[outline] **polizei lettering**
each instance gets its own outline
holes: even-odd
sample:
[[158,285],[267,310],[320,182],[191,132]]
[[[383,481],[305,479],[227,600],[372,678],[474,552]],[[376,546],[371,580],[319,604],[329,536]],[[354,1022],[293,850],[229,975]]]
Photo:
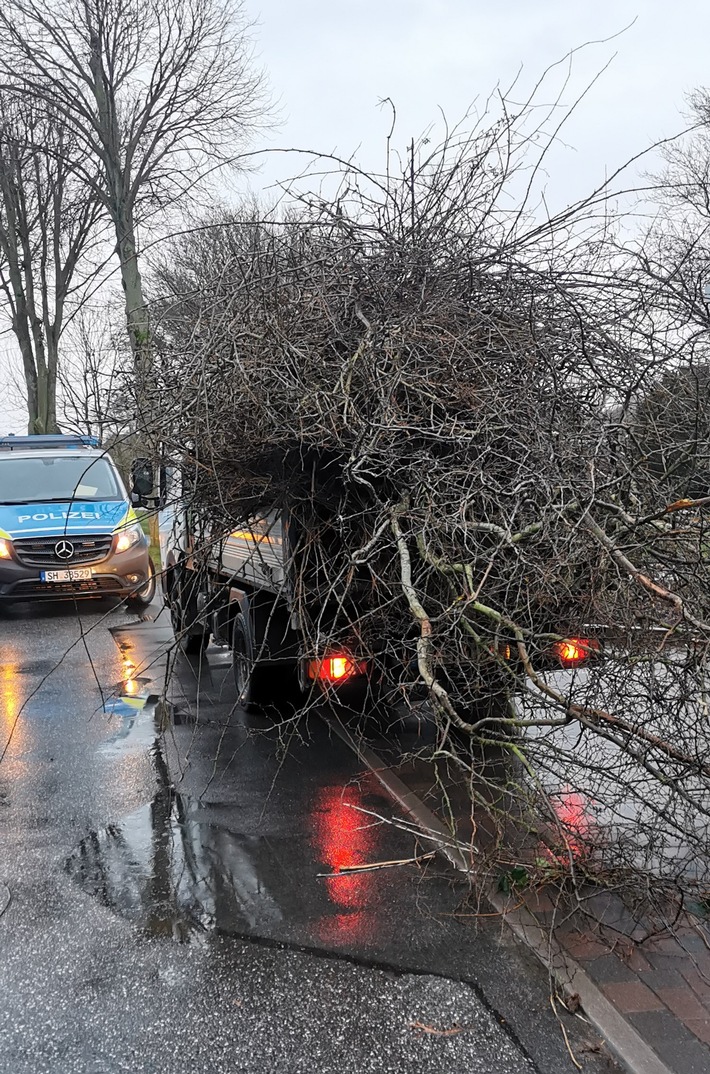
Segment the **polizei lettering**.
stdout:
[[93,512],[72,510],[68,512],[54,512],[18,515],[18,523],[21,524],[29,520],[41,522],[46,521],[64,521],[74,519],[80,519],[84,520],[99,519],[102,517],[99,513]]

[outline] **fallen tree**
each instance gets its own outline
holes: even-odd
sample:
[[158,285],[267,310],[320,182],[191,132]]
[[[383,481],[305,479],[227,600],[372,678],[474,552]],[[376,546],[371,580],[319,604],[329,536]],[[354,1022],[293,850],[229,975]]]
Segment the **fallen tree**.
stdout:
[[[161,340],[154,435],[175,455],[191,459],[194,512],[227,529],[275,507],[288,507],[303,534],[296,611],[320,644],[324,641],[317,608],[335,600],[343,615],[327,625],[333,640],[347,636],[377,667],[390,695],[413,707],[424,695],[440,723],[439,756],[466,769],[473,763],[470,748],[451,736],[452,728],[485,744],[495,739],[509,756],[520,816],[545,815],[569,849],[569,816],[555,806],[561,792],[603,795],[604,824],[635,816],[644,838],[599,839],[596,822],[574,838],[593,847],[595,869],[647,869],[682,888],[702,885],[707,877],[710,751],[702,723],[710,613],[704,499],[669,502],[665,486],[641,458],[629,418],[645,388],[639,369],[650,368],[648,338],[635,329],[648,315],[634,279],[605,245],[607,221],[599,196],[540,224],[507,193],[521,183],[514,119],[432,149],[414,147],[399,175],[369,176],[347,168],[333,196],[300,195],[283,216],[217,213],[174,243],[154,283]],[[547,655],[557,644],[593,630],[606,641],[607,658],[577,677],[550,675]],[[672,361],[673,347],[658,333],[652,342],[653,363]],[[592,860],[579,848],[568,860],[573,869]],[[682,854],[665,853],[680,841]]]

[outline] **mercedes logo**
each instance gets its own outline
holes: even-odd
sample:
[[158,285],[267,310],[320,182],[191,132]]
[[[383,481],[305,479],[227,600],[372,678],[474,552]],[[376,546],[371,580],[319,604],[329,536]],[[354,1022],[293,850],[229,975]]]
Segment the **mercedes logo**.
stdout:
[[55,546],[54,551],[56,558],[63,560],[68,560],[72,558],[74,554],[74,545],[70,542],[66,540],[60,540]]

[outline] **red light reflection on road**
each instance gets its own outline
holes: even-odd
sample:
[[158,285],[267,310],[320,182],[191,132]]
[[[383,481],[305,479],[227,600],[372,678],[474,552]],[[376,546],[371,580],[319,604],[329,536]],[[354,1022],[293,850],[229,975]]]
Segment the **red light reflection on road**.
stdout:
[[362,803],[362,795],[357,787],[330,786],[320,790],[313,804],[311,816],[314,844],[317,856],[325,870],[337,875],[323,878],[330,902],[336,910],[335,915],[322,918],[318,926],[320,937],[323,942],[361,939],[366,929],[366,912],[378,874],[371,872],[342,874],[341,870],[349,866],[365,864],[377,860],[378,830],[372,818],[354,808]]
[[590,814],[590,800],[581,792],[568,790],[550,798],[559,825],[555,834],[560,837],[566,853],[547,849],[544,856],[563,864],[570,854],[576,861],[588,856],[591,850],[596,827]]

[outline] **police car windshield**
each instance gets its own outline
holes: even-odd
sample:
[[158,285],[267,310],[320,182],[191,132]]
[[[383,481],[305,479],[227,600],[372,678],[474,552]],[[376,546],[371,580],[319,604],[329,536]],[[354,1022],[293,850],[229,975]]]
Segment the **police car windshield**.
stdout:
[[0,503],[15,504],[80,501],[87,502],[121,500],[125,497],[112,466],[105,458],[88,459],[84,457],[51,456],[21,457],[11,454],[6,457],[0,457]]

